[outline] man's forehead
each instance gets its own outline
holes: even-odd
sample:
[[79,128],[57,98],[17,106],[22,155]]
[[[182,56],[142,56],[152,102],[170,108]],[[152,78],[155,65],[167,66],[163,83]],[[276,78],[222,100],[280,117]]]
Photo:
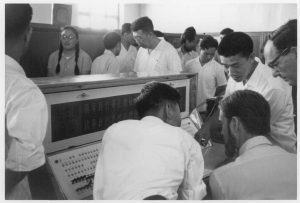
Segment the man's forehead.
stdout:
[[207,49],[203,49],[204,52],[209,53],[213,53],[217,50],[216,49],[215,47],[210,47]]
[[232,56],[226,56],[228,57],[222,56],[220,56],[221,62],[224,64],[229,65],[237,63],[241,61],[245,60],[245,57],[244,57],[239,54]]
[[268,40],[264,48],[264,54],[267,61],[271,61],[278,55],[278,51],[274,45],[272,41]]
[[135,36],[139,36],[145,34],[142,30],[136,30],[138,31],[134,31],[133,34]]

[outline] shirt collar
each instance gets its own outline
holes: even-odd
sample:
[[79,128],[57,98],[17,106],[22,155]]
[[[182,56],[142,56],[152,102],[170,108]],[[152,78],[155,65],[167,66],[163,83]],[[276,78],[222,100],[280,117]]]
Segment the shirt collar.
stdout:
[[6,65],[5,67],[9,66],[9,68],[11,71],[18,72],[18,73],[23,75],[26,76],[26,75],[23,69],[19,63],[14,59],[11,57],[7,55],[5,55],[5,65]]
[[257,147],[259,145],[263,145],[268,144],[266,145],[271,145],[271,142],[264,136],[257,136],[253,137],[249,139],[241,146],[239,151],[239,155],[241,155],[247,151],[248,151],[253,148]]
[[258,83],[262,73],[260,72],[262,72],[262,68],[263,68],[262,64],[258,62],[258,64],[254,71],[245,85],[252,87],[256,87]]
[[153,123],[157,124],[161,124],[164,123],[160,118],[153,116],[146,116],[144,117],[140,120]]
[[153,50],[156,50],[163,46],[163,45],[165,42],[165,40],[164,39],[160,39],[160,42],[158,44]]
[[112,51],[105,49],[104,54],[115,56]]

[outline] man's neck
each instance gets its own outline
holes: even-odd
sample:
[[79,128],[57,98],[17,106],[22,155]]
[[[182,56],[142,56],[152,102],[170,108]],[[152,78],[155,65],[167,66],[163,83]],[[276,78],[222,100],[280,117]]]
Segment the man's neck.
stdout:
[[122,39],[121,42],[123,46],[126,50],[128,50],[130,46],[130,42],[129,44],[126,40]]
[[17,44],[11,43],[13,42],[5,41],[5,54],[9,56],[18,62],[20,62],[21,57],[23,52],[23,49]]
[[202,61],[200,57],[199,56],[199,61],[202,67],[207,63],[210,61],[204,62]]
[[183,54],[187,53],[187,52],[184,47],[185,46],[181,46],[181,48],[180,48]]
[[251,77],[255,70],[258,65],[258,62],[256,61],[254,61],[251,67],[251,69],[245,80],[243,80],[243,84],[245,85]]
[[155,49],[160,42],[161,40],[159,38],[155,37],[154,36],[151,40],[151,42],[149,48],[150,49],[152,50]]

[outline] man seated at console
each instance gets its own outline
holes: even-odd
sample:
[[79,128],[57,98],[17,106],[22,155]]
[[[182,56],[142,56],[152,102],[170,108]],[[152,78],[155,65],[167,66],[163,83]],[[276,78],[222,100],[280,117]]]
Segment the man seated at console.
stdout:
[[286,151],[278,146],[272,144],[268,139],[270,131],[270,106],[264,97],[255,91],[249,90],[238,90],[220,102],[220,120],[222,124],[222,132],[224,136],[227,154],[238,154],[238,157],[234,161],[215,170],[210,177],[209,181],[213,199],[297,199],[297,155]]
[[151,82],[146,84],[139,95],[136,100],[136,109],[141,120],[129,120],[121,121],[109,127],[104,134],[95,172],[95,177],[93,193],[95,199],[121,199],[125,200],[132,199],[146,199],[149,197],[158,195],[167,199],[202,199],[206,194],[206,186],[202,180],[204,169],[204,162],[200,145],[196,142],[192,136],[180,128],[181,121],[179,104],[180,96],[177,90],[166,84],[155,82]]

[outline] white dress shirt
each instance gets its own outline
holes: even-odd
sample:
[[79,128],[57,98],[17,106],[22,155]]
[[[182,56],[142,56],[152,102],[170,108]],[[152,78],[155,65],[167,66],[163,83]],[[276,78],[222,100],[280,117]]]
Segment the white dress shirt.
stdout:
[[196,58],[192,60],[191,60],[186,63],[185,71],[187,72],[194,73],[198,73],[198,80],[197,101],[197,109],[200,111],[206,111],[206,99],[213,97],[214,97],[217,87],[226,85],[227,83],[226,77],[224,71],[224,67],[218,63],[214,60],[212,60],[208,62],[202,66],[199,60],[199,57]]
[[279,77],[275,78],[272,75],[272,70],[267,66],[259,62],[258,65],[253,73],[245,85],[243,85],[243,82],[236,82],[230,77],[228,81],[225,96],[230,94],[237,90],[247,89],[255,91],[261,94],[268,102],[270,106],[271,114],[271,135],[272,141],[280,146],[286,150],[295,153],[296,151],[296,136],[294,130],[293,105],[291,93],[291,87]]
[[127,51],[125,47],[124,47],[122,43],[121,44],[121,50],[118,56],[117,57],[118,61],[120,65],[120,71],[121,73],[125,72],[129,72],[133,71],[134,67],[135,60],[137,55],[137,50],[135,46],[130,45]]
[[134,199],[143,199],[152,195],[161,195],[168,199],[202,199],[206,194],[206,186],[202,180],[204,169],[204,162],[200,145],[195,141],[193,137],[179,127],[175,127],[165,123],[161,119],[152,116],[148,116],[140,120],[130,120],[122,121],[109,127],[104,135],[96,167],[93,194],[95,199],[121,199],[125,200]]
[[163,39],[161,39],[161,40],[157,46],[152,50],[147,49],[140,47],[138,51],[137,56],[134,67],[134,71],[137,72],[138,77],[139,76],[156,76],[165,75],[178,74],[182,71],[181,62],[181,61],[177,52],[175,48],[168,42],[167,42]]
[[6,55],[5,58],[5,112],[6,122],[5,157],[5,168],[14,171],[20,172],[31,171],[43,165],[45,161],[43,142],[46,132],[48,117],[47,105],[44,96],[40,90],[31,80],[27,78],[21,66],[12,58]]
[[181,64],[184,71],[185,71],[185,66],[187,62],[193,59],[198,57],[199,55],[199,53],[193,50],[189,52],[183,53],[181,48],[180,46],[177,50],[179,56],[181,60]]
[[115,55],[109,50],[105,50],[103,54],[100,56],[99,56],[93,61],[91,70],[91,74],[110,74],[108,73],[114,74],[118,74],[120,71],[120,65]]
[[284,199],[292,199],[296,200],[297,196],[297,155],[295,154],[289,153],[277,146],[272,144],[265,136],[256,136],[246,141],[239,150],[239,155],[236,160],[215,170],[210,177],[210,185],[213,199],[227,200],[229,199],[233,200],[260,199],[275,199],[279,200]]

